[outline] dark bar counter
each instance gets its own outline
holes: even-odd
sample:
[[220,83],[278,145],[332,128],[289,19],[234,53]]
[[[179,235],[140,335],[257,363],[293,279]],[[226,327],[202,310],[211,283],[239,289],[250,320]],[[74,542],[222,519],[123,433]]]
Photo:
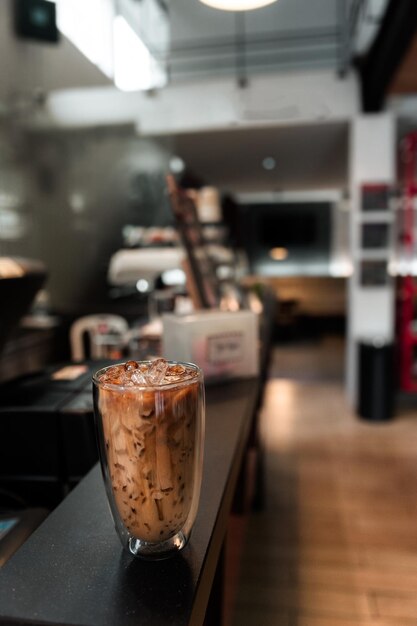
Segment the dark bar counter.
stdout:
[[168,560],[147,562],[132,557],[123,551],[112,522],[99,467],[95,467],[48,518],[0,571],[0,624],[22,624],[80,626],[173,626],[200,625],[215,622],[218,598],[214,598],[215,581],[219,578],[228,519],[259,398],[261,383],[259,379],[248,379],[207,387],[206,433],[203,478],[199,510],[190,542],[180,554]]

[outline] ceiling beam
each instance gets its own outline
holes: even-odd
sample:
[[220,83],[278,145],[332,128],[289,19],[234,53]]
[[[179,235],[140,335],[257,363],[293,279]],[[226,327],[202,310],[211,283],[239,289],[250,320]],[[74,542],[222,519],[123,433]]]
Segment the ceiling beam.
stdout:
[[379,31],[372,46],[366,56],[357,60],[357,66],[360,74],[362,94],[362,105],[364,112],[377,112],[383,109],[386,95],[389,87],[417,31],[417,0],[390,0]]

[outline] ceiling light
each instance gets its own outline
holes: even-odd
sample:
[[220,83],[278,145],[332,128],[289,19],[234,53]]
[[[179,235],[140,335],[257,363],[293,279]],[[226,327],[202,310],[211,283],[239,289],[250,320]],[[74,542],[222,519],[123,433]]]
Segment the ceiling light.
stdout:
[[149,90],[150,89],[164,86],[166,82],[166,76],[161,66],[151,54],[149,50],[144,43],[122,15],[117,15],[114,21],[114,79],[116,87],[123,91]]
[[204,4],[212,8],[229,11],[244,11],[257,9],[272,4],[278,0],[199,0]]
[[172,173],[177,174],[181,174],[185,169],[185,163],[184,161],[181,157],[173,155],[175,156],[172,156],[169,162],[169,168]]
[[263,159],[262,164],[263,168],[270,171],[274,170],[276,166],[276,160],[272,157],[267,157]]
[[108,78],[113,78],[113,37],[112,32],[114,16],[114,3],[109,0],[67,0],[60,0],[56,2],[57,10],[57,22],[59,30],[74,44],[76,48],[103,72]]

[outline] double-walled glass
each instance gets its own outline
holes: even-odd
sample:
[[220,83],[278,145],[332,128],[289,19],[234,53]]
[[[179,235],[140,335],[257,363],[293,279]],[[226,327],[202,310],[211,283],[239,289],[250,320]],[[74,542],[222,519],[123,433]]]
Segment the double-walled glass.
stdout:
[[[175,383],[166,378],[160,384],[128,385],[112,376],[109,367],[98,371],[93,378],[94,405],[99,444],[101,465],[108,498],[117,531],[124,547],[133,555],[148,558],[162,558],[183,548],[188,541],[197,512],[202,472],[205,408],[203,374],[196,365],[168,362],[170,371],[186,372],[185,377],[175,376]],[[137,364],[139,370],[146,370],[147,362]],[[119,368],[129,366],[122,363]]]

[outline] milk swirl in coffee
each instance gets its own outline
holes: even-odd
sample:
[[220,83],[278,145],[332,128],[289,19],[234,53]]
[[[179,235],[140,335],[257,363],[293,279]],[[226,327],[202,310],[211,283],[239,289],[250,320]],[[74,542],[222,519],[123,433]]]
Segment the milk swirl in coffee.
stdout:
[[195,368],[177,364],[171,365],[162,359],[147,363],[132,362],[107,368],[99,380],[101,388],[99,400],[107,465],[113,492],[114,502],[120,517],[130,534],[138,540],[153,543],[167,540],[180,531],[188,517],[192,503],[195,477],[198,395],[198,375]]

